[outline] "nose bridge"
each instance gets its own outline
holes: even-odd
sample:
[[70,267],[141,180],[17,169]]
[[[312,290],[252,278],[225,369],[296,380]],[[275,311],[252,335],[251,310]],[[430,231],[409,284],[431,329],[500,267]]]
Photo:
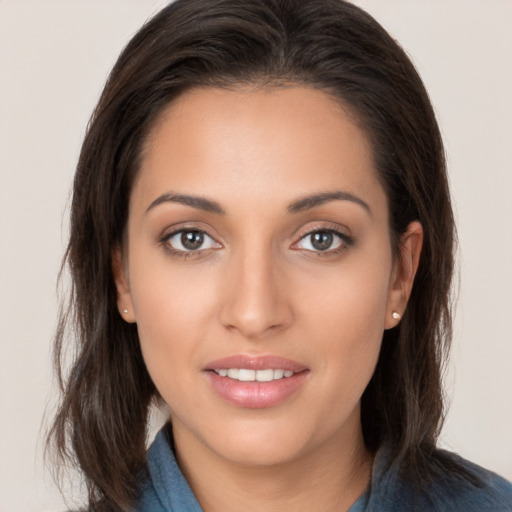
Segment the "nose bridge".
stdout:
[[245,245],[234,251],[228,265],[230,274],[221,314],[221,320],[225,327],[238,330],[245,338],[257,338],[272,330],[286,326],[290,319],[290,312],[277,263],[271,247],[254,243]]

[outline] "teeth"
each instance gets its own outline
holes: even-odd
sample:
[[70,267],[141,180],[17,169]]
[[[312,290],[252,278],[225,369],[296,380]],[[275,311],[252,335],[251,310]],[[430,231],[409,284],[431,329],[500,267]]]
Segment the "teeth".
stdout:
[[238,372],[238,380],[243,381],[254,381],[256,376],[256,372],[255,370],[243,369],[239,369]]
[[285,371],[281,369],[278,369],[274,370],[274,376],[273,374],[274,379],[280,379],[284,377],[284,375]]
[[271,369],[266,369],[264,370],[259,370],[254,373],[256,373],[255,378],[257,381],[264,382],[268,382],[274,380],[274,371]]
[[269,369],[257,370],[245,369],[232,368],[228,369],[220,369],[215,371],[219,376],[226,377],[245,382],[257,381],[260,382],[269,382],[273,380],[277,380],[291,377],[294,373],[293,371],[280,369]]

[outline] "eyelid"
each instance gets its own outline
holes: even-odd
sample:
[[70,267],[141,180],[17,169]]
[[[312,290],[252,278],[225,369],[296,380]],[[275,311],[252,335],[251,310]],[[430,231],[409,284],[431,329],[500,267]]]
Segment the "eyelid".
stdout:
[[[343,231],[350,231],[345,227],[338,224],[330,223],[321,223],[309,228],[298,237],[296,241],[292,245],[292,249],[298,250],[302,250],[319,255],[324,255],[333,254],[347,249],[356,242],[352,236]],[[341,244],[334,248],[325,250],[325,251],[296,247],[299,243],[307,237],[318,232],[326,232],[331,233],[336,236],[341,240]]]
[[[167,251],[175,255],[186,257],[203,253],[212,249],[222,248],[222,244],[206,230],[197,226],[197,225],[184,224],[182,225],[175,226],[169,231],[165,231],[159,238],[159,244],[163,246]],[[194,232],[201,233],[204,237],[209,239],[213,242],[213,246],[192,250],[194,249],[180,249],[172,246],[169,242],[172,238],[185,232]]]
[[[347,234],[343,231],[351,231],[345,226],[330,222],[322,222],[306,229],[299,235],[294,236],[296,241],[289,247],[295,250],[299,250],[319,255],[331,255],[339,253],[349,248],[355,241],[352,235]],[[172,227],[169,231],[165,230],[163,234],[159,237],[159,244],[163,246],[165,250],[180,257],[186,257],[197,256],[213,249],[220,249],[224,245],[218,241],[217,237],[210,235],[209,230],[194,224],[183,223]],[[169,243],[171,239],[179,234],[187,231],[200,233],[206,238],[210,239],[210,247],[194,249],[180,249],[173,246]],[[336,247],[322,250],[297,247],[298,244],[307,237],[318,232],[328,232],[339,238],[340,242]]]

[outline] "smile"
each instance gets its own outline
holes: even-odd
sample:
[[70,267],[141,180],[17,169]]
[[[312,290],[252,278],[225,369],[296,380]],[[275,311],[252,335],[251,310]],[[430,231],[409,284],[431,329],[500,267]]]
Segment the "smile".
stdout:
[[203,368],[203,373],[213,392],[224,401],[236,407],[254,409],[274,407],[286,402],[290,399],[304,387],[309,379],[310,368],[300,362],[274,355],[261,355],[237,354],[212,361]]
[[258,370],[241,368],[231,368],[227,369],[213,370],[217,375],[244,382],[258,381],[259,382],[269,382],[293,376],[294,372],[290,370],[280,369],[262,369]]

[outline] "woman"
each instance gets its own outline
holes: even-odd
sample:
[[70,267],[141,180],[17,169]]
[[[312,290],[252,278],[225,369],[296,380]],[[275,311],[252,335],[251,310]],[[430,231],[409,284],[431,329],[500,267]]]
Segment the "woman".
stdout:
[[[404,52],[372,18],[353,5],[337,0],[250,0],[185,0],[171,4],[140,30],[121,55],[104,90],[84,142],[74,184],[71,237],[66,258],[73,276],[73,299],[55,338],[57,362],[70,327],[77,330],[79,349],[52,432],[58,451],[75,458],[87,481],[91,510],[512,510],[512,487],[504,480],[435,446],[443,415],[440,368],[451,337],[449,292],[453,265],[454,230],[442,143],[433,111],[421,81]],[[146,454],[147,413],[153,399],[168,404],[171,418]]]

